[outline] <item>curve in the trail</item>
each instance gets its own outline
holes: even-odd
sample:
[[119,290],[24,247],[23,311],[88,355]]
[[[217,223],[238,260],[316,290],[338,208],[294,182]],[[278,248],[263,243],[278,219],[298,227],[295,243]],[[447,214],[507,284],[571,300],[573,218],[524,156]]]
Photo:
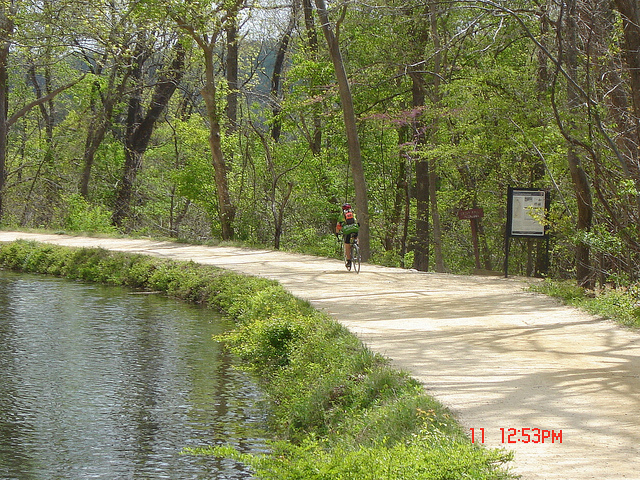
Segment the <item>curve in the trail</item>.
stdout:
[[0,231],[0,242],[21,238],[79,247],[98,247],[202,263],[278,280],[288,291],[327,312],[360,336],[371,348],[387,356],[421,382],[430,393],[450,408],[468,429],[474,428],[476,442],[484,438],[485,445],[515,450],[513,470],[527,480],[603,480],[640,479],[640,338],[640,334],[563,306],[552,299],[524,291],[524,283],[511,279],[430,274],[363,264],[361,274],[350,273],[336,260],[262,250],[251,250],[229,247],[205,247],[144,240],[87,238]]

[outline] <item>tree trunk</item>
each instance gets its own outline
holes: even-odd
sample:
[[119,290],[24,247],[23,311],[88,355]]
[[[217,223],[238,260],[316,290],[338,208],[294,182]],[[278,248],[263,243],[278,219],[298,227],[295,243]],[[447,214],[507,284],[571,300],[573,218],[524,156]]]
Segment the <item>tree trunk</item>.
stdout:
[[[102,92],[100,82],[94,82],[92,89],[91,97],[99,95],[102,100],[102,104],[101,108],[95,106],[93,100],[90,107],[93,115],[88,131],[85,143],[83,157],[83,171],[80,182],[80,193],[86,199],[88,199],[91,173],[96,153],[104,139],[112,119],[114,109],[117,102],[121,99],[131,71],[126,71],[116,87],[116,80],[122,67],[120,59],[116,59],[115,64],[112,66],[107,86]],[[99,66],[94,69],[90,58],[87,58],[87,64],[93,73],[97,75],[101,74],[102,70]]]
[[202,33],[197,25],[197,20],[192,24],[169,8],[168,12],[176,21],[179,27],[187,33],[198,45],[202,53],[205,66],[205,74],[204,85],[200,92],[205,103],[206,109],[206,118],[209,128],[209,145],[213,163],[221,234],[222,240],[231,240],[234,235],[233,223],[235,218],[235,208],[231,201],[230,193],[227,180],[227,167],[222,148],[220,117],[218,101],[216,97],[216,43],[222,32],[229,28],[230,23],[236,23],[238,12],[242,4],[239,0],[235,0],[220,6],[220,10],[215,13],[213,18],[201,18],[203,26],[213,19],[213,27],[211,33]]
[[[319,45],[315,25],[313,14],[313,7],[310,0],[302,0],[303,9],[305,24],[305,30],[307,38],[307,46],[310,53],[310,57],[316,60],[319,52]],[[322,139],[322,123],[319,105],[314,104],[312,107],[313,123],[313,130],[309,136],[309,141],[311,150],[314,156],[319,155],[321,151]]]
[[7,62],[9,51],[9,42],[4,42],[0,49],[0,222],[2,222],[5,207],[4,202],[7,177],[6,156],[7,158],[7,142],[8,130],[7,121],[8,99],[8,85]]
[[[34,178],[29,193],[26,198],[20,225],[23,227],[27,225],[27,220],[30,208],[34,208],[34,203],[32,199],[32,194],[41,174],[43,181],[43,200],[40,204],[35,206],[34,222],[38,225],[46,225],[50,223],[59,200],[60,184],[56,179],[54,152],[54,132],[55,110],[52,96],[47,102],[43,102],[38,105],[45,129],[45,140],[46,148],[38,172]],[[51,75],[49,66],[45,66],[41,79],[44,83],[44,93],[41,87],[35,66],[33,64],[29,69],[29,74],[34,90],[36,99],[51,95]],[[51,62],[51,58],[47,58],[47,62]]]
[[[570,147],[568,154],[568,161],[576,195],[578,207],[578,218],[576,227],[579,232],[589,232],[591,227],[592,219],[592,199],[591,192],[587,177],[575,148]],[[593,287],[592,271],[590,257],[590,248],[587,243],[579,240],[576,246],[576,273],[578,284],[587,287]]]
[[102,112],[92,119],[85,144],[83,156],[83,171],[80,183],[80,194],[86,199],[88,199],[89,193],[89,185],[96,152],[104,139],[109,121],[106,116],[106,112]]
[[348,146],[349,158],[355,192],[356,211],[360,224],[359,240],[363,261],[368,261],[370,254],[368,197],[362,160],[353,101],[348,79],[336,36],[331,28],[326,7],[324,0],[315,0],[316,7],[321,21],[324,35],[328,45],[336,76],[342,107]]
[[290,20],[287,28],[283,35],[279,44],[274,65],[273,73],[271,79],[271,96],[273,104],[272,110],[273,116],[271,131],[271,135],[274,141],[278,142],[280,137],[282,123],[279,117],[281,112],[280,100],[281,80],[284,67],[284,62],[293,31],[295,27],[297,12],[297,8],[292,8]]
[[[576,227],[579,232],[586,233],[590,231],[592,222],[593,211],[591,190],[588,178],[575,146],[569,141],[567,159],[574,187],[578,210],[578,218]],[[573,79],[577,79],[578,66],[577,27],[577,11],[576,0],[568,0],[567,5],[568,9],[567,13],[565,30],[566,36],[566,53],[567,72]],[[593,287],[593,280],[590,256],[590,246],[585,242],[579,240],[576,246],[576,272],[578,284],[587,287]],[[581,103],[579,93],[570,81],[567,86],[567,104],[570,115],[575,115],[575,111]],[[569,127],[574,128],[576,121],[572,120]]]
[[[397,237],[399,229],[403,222],[403,212],[406,201],[405,195],[407,191],[407,183],[406,172],[407,160],[404,153],[400,153],[398,160],[398,173],[395,182],[395,192],[394,201],[391,214],[387,216],[385,221],[386,225],[384,241],[384,247],[385,251],[393,251],[397,245]],[[405,126],[398,131],[401,144],[405,143],[409,129]]]
[[6,161],[7,153],[8,119],[8,94],[9,90],[8,81],[8,59],[11,40],[14,30],[13,16],[15,13],[15,6],[13,0],[10,4],[0,7],[0,115],[0,224],[1,224],[5,210],[4,200],[7,177],[7,170]]
[[416,179],[416,188],[415,193],[417,205],[416,206],[416,238],[414,248],[414,259],[413,268],[419,271],[429,271],[429,254],[430,246],[429,235],[430,231],[429,212],[429,165],[427,161],[418,160],[415,165]]
[[429,193],[429,197],[431,212],[431,217],[433,225],[433,240],[435,267],[435,271],[441,273],[446,272],[445,267],[442,249],[442,231],[437,199],[437,173],[435,167],[435,160],[431,160],[429,163],[428,183]]
[[628,66],[628,72],[630,79],[632,95],[632,102],[634,114],[636,121],[636,133],[640,141],[640,6],[637,0],[614,0],[615,4],[623,19],[624,39],[624,56]]
[[[412,105],[416,113],[412,124],[414,136],[413,142],[417,151],[426,143],[427,127],[421,118],[422,112],[426,104],[426,92],[427,88],[424,76],[424,50],[429,38],[430,25],[424,20],[430,17],[430,10],[428,6],[422,9],[418,18],[412,25],[411,35],[413,42],[414,50],[410,56],[411,64],[408,68],[409,74],[412,84]],[[419,155],[415,162],[416,187],[415,191],[416,203],[416,237],[414,245],[414,260],[413,267],[420,271],[428,271],[430,260],[430,216],[431,170],[429,161]]]
[[[435,266],[435,271],[440,273],[445,272],[444,258],[442,251],[442,232],[437,199],[437,171],[435,165],[436,160],[432,159],[430,163],[429,174],[429,195],[431,207],[431,216],[433,224],[433,235]],[[435,107],[439,106],[442,100],[440,88],[442,65],[441,41],[437,26],[438,13],[435,1],[431,0],[429,3],[429,8],[430,30],[435,52],[433,58],[432,103]],[[438,120],[436,115],[431,130],[431,135],[434,140],[438,130]]]
[[[415,191],[416,203],[416,237],[414,247],[414,257],[413,268],[419,271],[429,271],[430,242],[429,199],[429,172],[429,162],[419,156],[415,162],[416,187]],[[425,82],[422,73],[415,71],[410,71],[410,77],[412,81],[412,104],[415,109],[425,106]],[[419,119],[415,119],[413,123],[414,137],[413,142],[417,151],[425,141],[425,127]]]
[[238,127],[238,102],[239,92],[238,69],[238,57],[239,53],[238,42],[238,26],[237,17],[230,19],[226,29],[227,41],[226,75],[228,88],[226,112],[229,123],[229,132],[235,132]]
[[[606,76],[609,80],[611,96],[611,111],[615,120],[615,126],[618,133],[617,143],[623,155],[627,171],[635,182],[636,188],[640,191],[640,152],[638,148],[640,144],[640,7],[637,0],[615,0],[615,4],[623,19],[623,30],[624,34],[623,53],[627,66],[627,71],[630,78],[631,91],[629,96],[625,90],[617,68],[609,68]],[[636,216],[640,219],[640,197],[637,202]],[[612,21],[607,25],[613,25]]]
[[[45,124],[46,140],[48,147],[52,146],[53,140],[54,120],[55,114],[53,102],[53,98],[47,102],[44,102],[39,105],[39,109]],[[44,95],[41,89],[35,66],[33,64],[29,69],[29,76],[35,92],[36,98],[40,98],[51,93],[51,77],[49,67],[46,67],[43,77],[45,84],[46,92]]]
[[[541,48],[537,48],[537,64],[536,87],[539,101],[544,101],[545,95],[548,91],[550,86],[550,75],[548,65],[548,57]],[[540,21],[540,43],[543,47],[547,48],[548,41],[549,27],[550,20],[548,15],[549,5],[545,3],[541,4]]]
[[202,96],[206,106],[207,116],[210,131],[209,136],[209,143],[215,175],[221,235],[223,240],[231,240],[234,234],[233,223],[235,216],[235,208],[231,202],[227,179],[227,168],[221,145],[221,131],[216,92],[213,46],[202,49],[205,57],[205,85],[201,91]]

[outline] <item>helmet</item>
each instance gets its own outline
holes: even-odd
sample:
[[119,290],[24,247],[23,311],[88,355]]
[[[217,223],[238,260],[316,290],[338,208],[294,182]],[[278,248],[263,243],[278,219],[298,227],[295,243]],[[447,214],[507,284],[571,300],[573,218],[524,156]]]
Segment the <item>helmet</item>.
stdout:
[[346,203],[342,205],[342,209],[345,210],[350,210],[352,208],[351,205],[352,204]]

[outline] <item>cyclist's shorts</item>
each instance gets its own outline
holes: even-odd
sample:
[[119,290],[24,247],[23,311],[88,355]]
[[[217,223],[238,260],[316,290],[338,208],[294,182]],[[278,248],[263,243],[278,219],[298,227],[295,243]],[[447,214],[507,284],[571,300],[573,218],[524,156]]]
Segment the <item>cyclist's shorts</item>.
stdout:
[[354,239],[358,237],[358,232],[354,232],[356,233],[347,234],[343,236],[345,245],[346,244],[351,243],[351,238],[355,238]]

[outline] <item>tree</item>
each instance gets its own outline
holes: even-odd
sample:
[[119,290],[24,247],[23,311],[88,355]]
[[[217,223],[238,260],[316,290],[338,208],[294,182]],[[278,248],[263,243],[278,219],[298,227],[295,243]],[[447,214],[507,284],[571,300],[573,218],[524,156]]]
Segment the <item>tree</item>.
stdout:
[[237,14],[229,19],[225,29],[226,33],[227,55],[225,67],[228,91],[227,98],[226,114],[229,121],[229,132],[234,132],[238,127],[238,109],[239,87],[238,69],[239,67],[239,47],[238,20]]
[[125,160],[124,169],[116,196],[116,201],[112,219],[115,226],[122,227],[124,220],[130,215],[130,204],[136,177],[142,166],[142,158],[148,146],[154,127],[160,116],[166,108],[184,72],[185,50],[179,39],[174,44],[174,57],[155,85],[146,114],[143,110],[143,95],[144,85],[143,66],[146,60],[152,56],[152,44],[148,44],[144,33],[138,40],[132,71],[132,78],[137,81],[129,100],[125,139]]
[[[440,35],[438,31],[438,19],[442,13],[438,11],[438,3],[434,0],[430,0],[428,7],[428,14],[430,30],[433,43],[433,51],[432,96],[432,104],[437,108],[440,104],[442,95],[440,86],[442,75],[443,51],[444,47],[441,41]],[[435,163],[436,159],[432,157],[429,170],[429,195],[431,207],[431,213],[433,224],[435,267],[436,272],[444,272],[445,268],[442,247],[442,231],[438,206],[437,195],[437,183],[438,177]],[[431,136],[435,137],[439,128],[437,115],[433,122],[432,131]]]
[[[617,68],[609,68],[609,76],[611,85],[611,108],[616,124],[619,135],[619,144],[624,155],[623,168],[634,181],[637,189],[640,193],[640,9],[637,2],[630,0],[616,0],[615,5],[622,17],[623,27],[623,37],[622,52],[627,67],[625,72],[619,74]],[[636,204],[637,208],[635,213],[636,223],[640,220],[640,194],[639,192]],[[613,20],[608,26],[607,32],[614,33]],[[625,83],[623,78],[628,78],[629,88],[625,91]]]
[[205,70],[204,86],[201,90],[201,94],[205,103],[210,132],[209,145],[215,171],[219,216],[222,237],[225,241],[233,238],[234,232],[233,224],[235,216],[235,208],[232,202],[227,177],[227,167],[221,141],[221,122],[219,101],[217,97],[215,52],[220,38],[227,27],[236,21],[237,15],[243,4],[243,0],[235,0],[212,5],[211,9],[204,7],[200,9],[196,8],[189,2],[181,2],[176,0],[166,4],[167,12],[175,21],[179,28],[183,30],[193,39],[200,49],[204,60]]
[[83,20],[87,30],[73,40],[73,45],[84,62],[84,67],[92,76],[91,88],[86,99],[90,116],[83,150],[82,163],[83,167],[79,187],[81,195],[88,200],[91,175],[97,152],[104,140],[111,126],[115,109],[124,96],[132,71],[128,45],[133,44],[135,31],[131,21],[134,6],[128,3],[118,4],[111,2],[97,7],[101,17],[110,20],[103,22],[91,22],[95,11],[77,12]]
[[[570,79],[567,83],[567,104],[569,119],[565,128],[561,127],[567,141],[567,160],[573,182],[578,209],[577,228],[578,232],[584,235],[590,231],[592,225],[593,207],[590,183],[578,151],[579,144],[575,139],[577,123],[577,111],[581,103],[580,92],[576,89],[578,74],[578,21],[577,0],[567,0],[564,15],[564,47],[560,44],[561,54],[565,60],[567,73]],[[590,248],[587,242],[579,238],[576,247],[576,272],[578,283],[583,286],[593,286],[593,280],[590,257]]]
[[[307,53],[312,60],[317,60],[319,52],[319,44],[313,14],[313,6],[310,0],[302,0],[304,21],[305,24],[306,48]],[[313,130],[308,136],[311,149],[314,155],[319,155],[322,141],[322,124],[320,115],[314,105],[313,108]]]
[[[438,29],[439,11],[435,2],[430,1],[418,14],[410,29],[413,47],[410,59],[411,63],[407,67],[412,84],[412,108],[421,110],[424,114],[415,117],[414,124],[415,140],[417,152],[416,167],[416,198],[417,202],[416,221],[416,236],[414,262],[414,268],[426,272],[429,268],[429,252],[431,229],[433,233],[433,242],[435,261],[435,270],[440,273],[445,271],[442,249],[442,236],[437,197],[437,181],[436,158],[426,152],[427,142],[436,143],[439,125],[438,114],[431,115],[429,124],[423,119],[428,109],[426,103],[428,90],[430,94],[430,110],[438,109],[441,101],[441,88],[443,53],[443,48]],[[425,51],[433,52],[430,58],[425,58]],[[425,72],[429,72],[429,81],[425,79]],[[433,229],[430,228],[429,218],[431,218]],[[411,12],[413,16],[417,12]]]
[[[429,26],[425,21],[427,12],[422,11],[423,15],[419,15],[417,20],[412,25],[410,34],[413,41],[411,54],[409,58],[410,64],[407,69],[411,81],[412,107],[420,112],[420,116],[415,114],[412,122],[415,148],[418,152],[426,142],[426,127],[422,120],[422,116],[426,102],[426,82],[424,76],[424,53],[429,37]],[[415,191],[416,201],[416,236],[414,248],[414,258],[413,267],[420,271],[429,271],[430,227],[429,215],[430,173],[429,162],[418,153],[415,163],[416,187]]]
[[282,109],[280,103],[281,87],[283,72],[285,65],[285,58],[290,44],[298,13],[298,0],[294,0],[291,10],[289,23],[282,35],[281,39],[278,45],[273,71],[271,78],[271,98],[274,106],[272,107],[273,118],[271,130],[271,136],[276,142],[279,141],[282,127],[282,122],[279,117]]
[[356,212],[361,225],[359,239],[363,260],[368,261],[370,254],[370,241],[368,197],[367,188],[362,160],[355,113],[350,86],[338,41],[339,33],[339,27],[346,13],[346,7],[343,7],[342,15],[336,26],[335,34],[330,23],[327,8],[324,0],[315,0],[317,11],[321,22],[324,35],[327,42],[336,77],[342,108],[348,145],[349,159],[354,185],[355,192]]
[[627,71],[630,78],[632,103],[635,117],[637,138],[640,144],[640,7],[636,0],[615,0],[615,4],[622,17],[623,23],[624,45],[624,55],[628,69]]
[[8,137],[11,126],[33,109],[52,101],[56,96],[75,85],[83,79],[84,75],[79,74],[77,79],[54,89],[50,84],[47,92],[42,92],[36,89],[36,94],[40,95],[35,100],[28,102],[10,115],[9,96],[10,87],[9,78],[9,70],[11,47],[15,41],[16,25],[16,20],[21,12],[18,0],[1,0],[0,5],[0,222],[2,222],[5,209],[4,202],[8,175],[7,166],[7,157]]
[[[267,137],[252,122],[251,126],[262,144],[267,165],[267,174],[268,172],[266,191],[266,201],[272,216],[274,231],[274,247],[276,250],[280,249],[282,236],[285,211],[290,200],[294,185],[293,180],[286,181],[287,174],[295,170],[302,164],[304,157],[296,163],[288,167],[281,168],[277,168],[271,146]],[[285,183],[284,187],[281,183]]]
[[7,139],[9,127],[8,120],[9,103],[8,98],[9,86],[8,81],[9,54],[15,27],[14,18],[17,12],[16,0],[0,2],[0,108],[0,222],[2,221],[4,210],[4,196],[7,177],[6,156],[7,158]]

